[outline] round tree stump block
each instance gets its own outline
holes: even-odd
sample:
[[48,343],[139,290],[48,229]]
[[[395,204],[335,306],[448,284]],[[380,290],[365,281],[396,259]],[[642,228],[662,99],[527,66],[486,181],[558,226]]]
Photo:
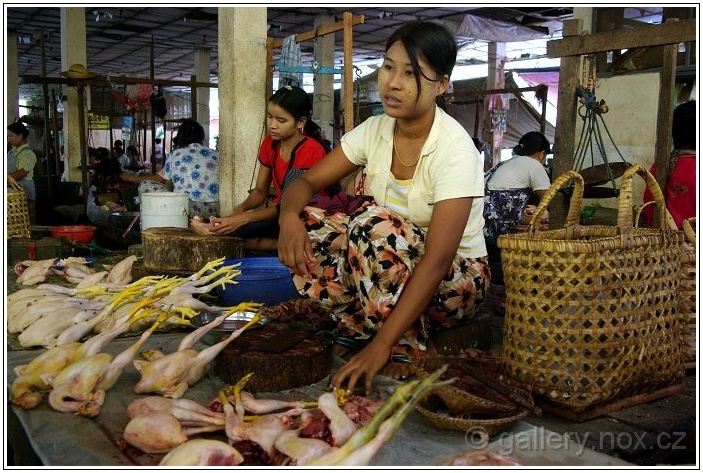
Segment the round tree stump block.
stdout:
[[220,258],[231,259],[243,257],[243,240],[235,237],[198,235],[191,229],[172,227],[152,227],[141,232],[144,261],[144,266],[147,271],[166,272],[182,272],[193,273],[198,271],[207,263]]
[[[300,337],[298,333],[301,329],[290,329],[284,325],[268,324],[260,329],[246,331],[222,350],[215,360],[215,372],[226,383],[233,385],[250,373],[254,373],[244,388],[251,392],[278,392],[310,385],[320,381],[330,374],[332,366],[332,355],[333,339],[327,332],[318,332],[306,330],[305,338],[286,348],[288,344]],[[267,346],[265,351],[255,349],[263,345]],[[276,346],[285,348],[278,353]]]

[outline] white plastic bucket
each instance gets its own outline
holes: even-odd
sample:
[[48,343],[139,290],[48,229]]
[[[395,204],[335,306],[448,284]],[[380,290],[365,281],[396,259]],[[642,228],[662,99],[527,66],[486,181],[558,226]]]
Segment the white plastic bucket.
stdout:
[[184,193],[160,192],[150,192],[141,195],[141,230],[145,230],[152,227],[167,227],[188,228],[188,212],[189,204],[188,195]]

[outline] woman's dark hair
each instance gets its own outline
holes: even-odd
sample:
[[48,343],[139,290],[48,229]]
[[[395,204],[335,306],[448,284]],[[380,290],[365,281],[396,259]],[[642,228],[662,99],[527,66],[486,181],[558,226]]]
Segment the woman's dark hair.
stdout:
[[538,152],[544,151],[549,155],[551,152],[551,147],[547,138],[542,133],[535,131],[527,133],[521,137],[518,145],[513,148],[513,153],[522,156],[529,156]]
[[674,148],[678,150],[685,149],[696,150],[696,100],[690,100],[679,105],[674,109],[672,123],[672,136]]
[[189,118],[184,120],[178,128],[177,137],[178,147],[184,147],[194,143],[203,144],[205,137],[205,133],[201,124],[194,120]]
[[12,123],[7,126],[7,130],[11,131],[15,134],[17,135],[21,135],[25,138],[27,138],[29,134],[29,130],[26,127],[22,122],[17,121]]
[[303,89],[295,86],[285,85],[279,89],[269,98],[269,102],[279,106],[292,115],[296,122],[305,116],[306,120],[303,130],[304,134],[314,139],[322,144],[321,128],[312,119],[312,105],[308,93]]
[[[437,77],[432,78],[423,75],[418,63],[418,57],[421,55],[439,77],[446,75],[450,77],[456,62],[457,54],[457,46],[454,36],[444,27],[436,23],[420,21],[414,21],[403,25],[392,34],[387,41],[385,51],[387,52],[395,42],[401,42],[405,48],[409,56],[419,92],[421,88],[421,74],[429,81],[438,81]],[[418,101],[420,94],[418,93]]]

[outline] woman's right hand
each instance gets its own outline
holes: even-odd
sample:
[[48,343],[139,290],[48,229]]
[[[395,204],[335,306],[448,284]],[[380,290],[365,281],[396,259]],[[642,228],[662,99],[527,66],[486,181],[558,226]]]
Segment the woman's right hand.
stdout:
[[239,228],[248,222],[247,218],[241,213],[233,214],[223,217],[211,217],[210,222],[214,234],[225,235],[235,232]]
[[307,231],[303,223],[297,215],[292,214],[289,216],[282,215],[279,219],[280,230],[278,240],[278,251],[279,261],[297,275],[304,276],[309,275],[308,266],[313,264],[315,260],[311,242]]

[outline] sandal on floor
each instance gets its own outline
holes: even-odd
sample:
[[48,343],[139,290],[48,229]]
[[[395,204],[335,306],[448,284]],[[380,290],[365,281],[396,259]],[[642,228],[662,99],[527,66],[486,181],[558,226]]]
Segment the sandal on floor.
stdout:
[[366,344],[363,340],[359,340],[343,336],[339,336],[334,339],[334,344],[341,347],[335,352],[340,358],[346,359],[350,356],[358,352],[364,348]]

